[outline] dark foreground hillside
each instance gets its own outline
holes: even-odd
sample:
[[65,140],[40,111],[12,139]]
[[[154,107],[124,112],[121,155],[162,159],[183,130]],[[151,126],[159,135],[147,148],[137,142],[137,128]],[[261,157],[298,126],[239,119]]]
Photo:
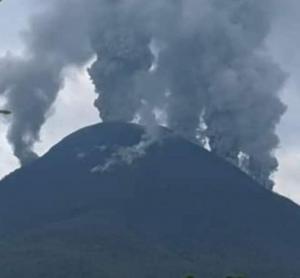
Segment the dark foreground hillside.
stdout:
[[250,278],[300,278],[300,208],[290,201],[265,190],[235,168],[199,147],[175,136],[166,130],[161,130],[160,140],[155,142],[143,136],[144,130],[136,125],[112,123],[92,126],[79,131],[66,138],[35,163],[12,174],[0,182],[0,278],[7,278],[157,278],[161,277],[180,278],[189,272],[200,278],[222,278],[231,273],[247,273]]

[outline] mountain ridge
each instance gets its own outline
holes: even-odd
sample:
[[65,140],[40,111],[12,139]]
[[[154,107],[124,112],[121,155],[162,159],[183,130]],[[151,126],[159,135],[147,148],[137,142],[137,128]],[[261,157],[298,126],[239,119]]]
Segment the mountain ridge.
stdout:
[[195,273],[196,277],[222,278],[231,273],[247,273],[249,277],[262,278],[296,277],[300,275],[300,243],[298,239],[300,232],[300,207],[285,198],[263,188],[238,169],[209,152],[165,129],[159,129],[158,140],[149,139],[144,128],[133,124],[107,123],[90,126],[68,136],[52,148],[40,159],[8,176],[0,182],[0,247],[0,255],[6,254],[6,260],[0,266],[0,276],[4,278],[27,277],[77,278],[90,277],[181,277],[188,273]]

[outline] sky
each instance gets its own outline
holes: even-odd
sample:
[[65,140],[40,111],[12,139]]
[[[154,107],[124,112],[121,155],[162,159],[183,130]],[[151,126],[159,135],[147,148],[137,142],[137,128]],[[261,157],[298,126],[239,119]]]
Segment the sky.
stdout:
[[[270,53],[274,58],[289,75],[288,80],[282,92],[282,99],[287,104],[288,109],[279,126],[278,131],[281,141],[277,154],[280,164],[279,171],[275,174],[276,185],[275,190],[300,204],[300,123],[298,113],[300,105],[300,77],[300,56],[298,52],[300,45],[300,39],[298,33],[300,22],[297,18],[297,0],[288,0],[288,5],[284,4],[267,42]],[[85,70],[70,69],[67,74],[65,85],[50,113],[49,118],[42,130],[40,143],[36,144],[35,150],[40,154],[44,153],[66,135],[82,127],[99,122],[98,111],[92,106],[96,97],[93,86]],[[26,29],[30,16],[39,9],[38,0],[4,0],[0,5],[0,55],[9,52],[22,54],[22,30]],[[0,120],[0,178],[18,167],[18,162],[12,154],[11,149],[6,140],[7,124],[4,117]],[[4,100],[0,98],[0,107]]]

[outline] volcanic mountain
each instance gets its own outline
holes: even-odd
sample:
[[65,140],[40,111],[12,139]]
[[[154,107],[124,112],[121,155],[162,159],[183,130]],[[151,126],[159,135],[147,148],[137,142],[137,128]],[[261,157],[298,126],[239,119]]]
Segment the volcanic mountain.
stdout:
[[85,128],[65,138],[37,161],[9,175],[0,182],[0,278],[118,278],[156,278],[160,277],[181,278],[190,273],[202,278],[220,278],[235,274],[244,273],[253,278],[300,278],[300,208],[289,200],[264,189],[239,170],[211,153],[163,128],[149,133],[139,125],[120,123],[106,123]]

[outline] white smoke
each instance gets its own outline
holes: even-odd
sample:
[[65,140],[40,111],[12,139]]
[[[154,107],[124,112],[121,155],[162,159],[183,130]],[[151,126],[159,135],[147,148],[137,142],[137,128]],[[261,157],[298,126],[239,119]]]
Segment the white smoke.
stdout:
[[145,133],[142,137],[139,143],[132,146],[124,147],[117,147],[117,149],[111,153],[104,163],[105,164],[100,164],[92,168],[90,172],[94,174],[99,172],[104,173],[102,172],[112,171],[116,167],[120,165],[125,165],[130,166],[138,160],[143,158],[147,153],[148,149],[156,142],[157,142],[157,138],[156,138],[148,133]]

